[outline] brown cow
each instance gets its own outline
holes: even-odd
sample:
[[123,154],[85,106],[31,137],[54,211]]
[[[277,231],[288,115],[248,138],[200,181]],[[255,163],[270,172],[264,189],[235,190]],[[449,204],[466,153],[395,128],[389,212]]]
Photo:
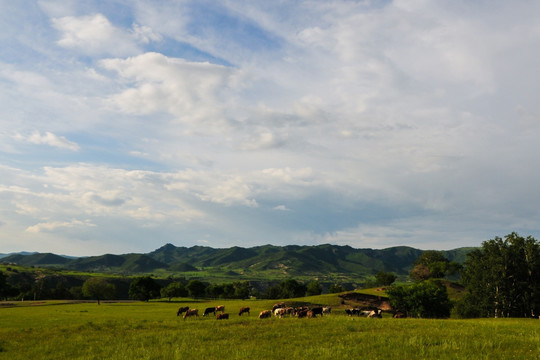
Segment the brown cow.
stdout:
[[274,304],[272,308],[272,312],[273,312],[277,309],[279,308],[283,308],[287,305],[283,302],[278,303]]
[[227,313],[220,313],[219,315],[218,313],[216,319],[219,320],[225,319],[229,319],[229,314]]
[[224,305],[220,305],[215,307],[215,312],[219,312],[224,313],[225,307]]
[[242,314],[247,312],[249,316],[250,314],[250,308],[248,307],[242,307],[239,312],[239,316],[243,315]]
[[266,318],[270,318],[272,315],[272,311],[270,310],[263,310],[265,311],[261,311],[258,317],[260,319]]
[[187,306],[185,307],[180,307],[177,312],[177,316],[178,316],[187,311],[188,309],[189,311],[189,307]]
[[297,310],[296,315],[299,318],[307,317],[308,316],[308,312],[310,312],[310,310],[304,309],[300,309],[302,310]]
[[187,317],[193,316],[197,316],[197,318],[199,317],[198,313],[198,309],[190,309],[186,311],[183,317],[184,321]]

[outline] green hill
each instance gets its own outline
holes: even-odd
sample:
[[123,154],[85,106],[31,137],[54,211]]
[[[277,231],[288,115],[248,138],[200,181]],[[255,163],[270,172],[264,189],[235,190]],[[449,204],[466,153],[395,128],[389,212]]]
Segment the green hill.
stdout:
[[[117,255],[109,254],[72,259],[52,254],[10,255],[1,261],[30,266],[55,266],[73,270],[130,274],[153,272],[157,270],[170,273],[187,272],[196,272],[200,269],[211,270],[213,274],[240,274],[245,277],[267,278],[304,276],[317,277],[326,277],[331,274],[341,277],[358,279],[374,275],[380,271],[392,272],[400,276],[406,276],[416,260],[424,251],[410,247],[402,246],[380,249],[358,249],[350,247],[326,244],[314,246],[300,246],[296,245],[280,246],[266,245],[248,248],[236,247],[219,249],[201,246],[185,247],[177,247],[171,244],[167,244],[147,254],[131,254]],[[462,248],[442,252],[451,261],[463,262],[471,248]]]

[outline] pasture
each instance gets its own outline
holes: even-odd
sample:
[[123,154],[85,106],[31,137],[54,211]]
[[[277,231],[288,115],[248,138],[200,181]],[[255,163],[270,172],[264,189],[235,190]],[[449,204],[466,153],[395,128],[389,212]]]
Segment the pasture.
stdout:
[[[229,359],[540,359],[540,320],[524,319],[427,320],[423,319],[394,319],[387,317],[378,319],[347,317],[343,309],[332,310],[332,315],[309,319],[283,318],[257,319],[260,310],[270,309],[274,301],[252,300],[222,300],[197,302],[188,299],[176,302],[155,302],[103,303],[99,306],[95,303],[27,302],[0,306],[0,359]],[[225,312],[230,314],[230,320],[218,320],[212,315],[205,317],[184,319],[176,316],[179,306],[198,308],[201,313],[207,306],[225,305]],[[337,296],[325,296],[296,300],[305,301],[335,303]],[[239,308],[247,306],[251,307],[251,315],[238,316]]]

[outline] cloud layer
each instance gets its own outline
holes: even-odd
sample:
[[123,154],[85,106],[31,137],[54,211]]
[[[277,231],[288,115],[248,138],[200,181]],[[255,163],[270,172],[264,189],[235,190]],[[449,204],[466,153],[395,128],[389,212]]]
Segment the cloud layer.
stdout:
[[261,1],[191,1],[73,2],[42,0],[31,6],[9,2],[0,6],[0,114],[0,252],[27,250],[50,251],[80,255],[153,250],[168,241],[177,245],[248,246],[263,244],[314,244],[327,242],[377,248],[400,245],[439,249],[478,245],[484,240],[514,231],[540,237],[537,183],[540,179],[538,162],[540,126],[539,90],[540,6],[527,1],[481,3],[464,1],[300,1],[275,4]]

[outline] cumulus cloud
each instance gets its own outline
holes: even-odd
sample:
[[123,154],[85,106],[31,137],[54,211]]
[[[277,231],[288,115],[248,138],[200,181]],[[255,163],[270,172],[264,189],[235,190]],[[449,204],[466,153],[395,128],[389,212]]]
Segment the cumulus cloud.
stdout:
[[[237,70],[214,64],[187,61],[179,58],[171,58],[158,53],[147,53],[125,59],[107,59],[101,61],[101,66],[106,69],[116,71],[122,80],[132,85],[121,92],[110,97],[111,104],[126,114],[133,114],[144,115],[162,112],[167,112],[173,115],[176,121],[189,124],[196,124],[201,121],[216,124],[224,121],[224,100],[221,96],[229,88],[235,86],[236,79],[239,75]],[[213,131],[211,127],[206,131]]]
[[134,24],[132,29],[127,31],[121,28],[114,26],[103,14],[97,13],[97,14],[75,17],[77,16],[68,16],[52,19],[53,26],[61,33],[61,37],[58,41],[58,45],[67,48],[75,49],[89,55],[103,55],[124,56],[138,53],[141,49],[139,43],[147,44],[151,41],[159,41],[162,39],[160,35],[155,33],[147,26],[142,26],[138,24]]
[[21,139],[33,144],[42,145],[46,145],[50,146],[69,150],[74,151],[78,151],[81,149],[77,143],[70,141],[63,136],[58,136],[48,131],[43,134],[39,132],[35,131],[30,135],[26,137],[18,134],[17,138]]

